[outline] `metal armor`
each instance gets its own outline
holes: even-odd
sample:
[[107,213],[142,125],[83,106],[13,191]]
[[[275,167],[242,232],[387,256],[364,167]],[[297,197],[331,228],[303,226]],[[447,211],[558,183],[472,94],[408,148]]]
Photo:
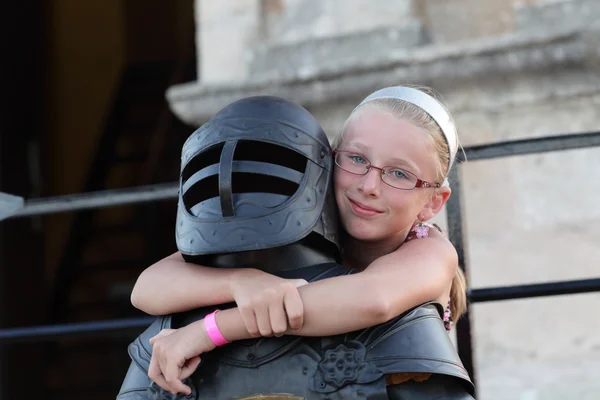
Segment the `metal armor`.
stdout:
[[[263,338],[235,342],[203,355],[203,360],[197,371],[185,382],[193,388],[192,399],[236,399],[269,398],[252,396],[287,395],[291,399],[395,399],[399,400],[444,399],[473,399],[473,386],[456,353],[441,320],[442,307],[438,304],[428,303],[412,310],[384,324],[348,334],[322,338],[286,336],[278,338]],[[129,346],[129,353],[133,361],[118,398],[118,400],[187,398],[182,394],[175,396],[152,384],[147,375],[152,350],[148,340],[162,329],[182,326],[199,319],[213,310],[213,307],[181,314],[161,317]],[[349,273],[347,269],[336,264],[328,263],[300,269],[285,277],[303,278],[312,281]],[[434,374],[423,382],[408,381],[398,385],[386,386],[385,375],[416,372]]]
[[[353,272],[339,265],[340,245],[337,224],[337,212],[331,182],[333,163],[330,145],[323,131],[312,115],[298,105],[279,98],[260,96],[237,101],[225,108],[186,141],[183,150],[176,234],[178,248],[186,260],[213,267],[255,267],[285,278],[302,278],[310,282]],[[436,399],[472,399],[473,387],[443,326],[440,306],[432,303],[421,306],[384,324],[348,334],[321,338],[287,336],[247,340],[232,343],[204,354],[198,370],[185,382],[193,388],[192,396],[170,394],[151,382],[147,375],[152,349],[148,340],[162,329],[181,327],[200,319],[215,309],[209,307],[159,318],[128,347],[132,362],[117,400],[190,398],[207,399],[395,399],[399,400]],[[434,374],[425,381],[386,386],[386,374],[417,372]],[[221,310],[234,305],[220,305]]]
[[[220,256],[243,253],[243,258],[250,258],[247,253],[278,248],[304,240],[312,242],[310,247],[327,248],[327,254],[339,255],[338,214],[331,183],[333,163],[332,152],[326,135],[314,117],[301,106],[277,97],[259,96],[237,101],[226,107],[191,135],[183,146],[176,230],[177,247],[185,259],[204,265],[224,265],[223,258],[217,262],[213,259]],[[298,267],[291,265],[285,269],[293,269]]]

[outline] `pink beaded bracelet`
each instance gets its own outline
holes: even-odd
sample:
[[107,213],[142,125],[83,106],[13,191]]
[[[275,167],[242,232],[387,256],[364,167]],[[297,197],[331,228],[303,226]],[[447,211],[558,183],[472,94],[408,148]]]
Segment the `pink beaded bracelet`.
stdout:
[[216,323],[215,314],[221,310],[216,310],[209,314],[204,318],[204,322],[207,333],[212,342],[218,347],[229,343],[231,342],[227,341],[221,333]]

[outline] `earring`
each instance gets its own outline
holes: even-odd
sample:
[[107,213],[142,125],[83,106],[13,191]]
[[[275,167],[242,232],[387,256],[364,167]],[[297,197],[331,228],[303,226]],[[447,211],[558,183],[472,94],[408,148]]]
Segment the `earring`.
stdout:
[[428,236],[429,229],[429,225],[422,222],[421,220],[421,216],[419,214],[419,223],[413,226],[412,231],[413,232],[415,232],[417,238],[421,239],[423,238],[427,238]]

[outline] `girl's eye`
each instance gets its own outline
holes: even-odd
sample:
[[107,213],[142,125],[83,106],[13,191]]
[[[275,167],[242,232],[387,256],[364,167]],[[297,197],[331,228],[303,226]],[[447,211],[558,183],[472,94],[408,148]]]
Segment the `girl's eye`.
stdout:
[[367,163],[367,160],[363,157],[359,155],[351,154],[347,156],[350,158],[352,162],[363,164]]
[[395,170],[391,170],[389,174],[392,178],[399,180],[408,179],[408,176],[403,170],[399,169],[393,169]]

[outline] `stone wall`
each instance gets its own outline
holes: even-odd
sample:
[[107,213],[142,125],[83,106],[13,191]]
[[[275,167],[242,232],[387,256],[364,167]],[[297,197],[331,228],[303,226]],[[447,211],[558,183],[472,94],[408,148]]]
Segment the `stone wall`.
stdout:
[[[235,1],[197,0],[198,46],[201,69],[200,81],[172,87],[167,94],[173,109],[182,120],[198,126],[229,102],[254,94],[274,94],[299,102],[316,115],[329,134],[339,130],[351,109],[367,94],[381,87],[409,82],[431,86],[441,94],[455,117],[463,145],[600,130],[600,73],[600,2],[593,0],[534,1],[490,0],[415,0],[411,1],[359,0],[239,0]],[[600,148],[481,161],[471,161],[461,166],[470,267],[469,276],[472,288],[593,277],[598,274],[600,223]],[[472,308],[481,399],[535,399],[592,398],[600,387],[592,377],[600,365],[600,319],[590,318],[591,306],[600,299],[600,294],[595,294],[476,304]]]

